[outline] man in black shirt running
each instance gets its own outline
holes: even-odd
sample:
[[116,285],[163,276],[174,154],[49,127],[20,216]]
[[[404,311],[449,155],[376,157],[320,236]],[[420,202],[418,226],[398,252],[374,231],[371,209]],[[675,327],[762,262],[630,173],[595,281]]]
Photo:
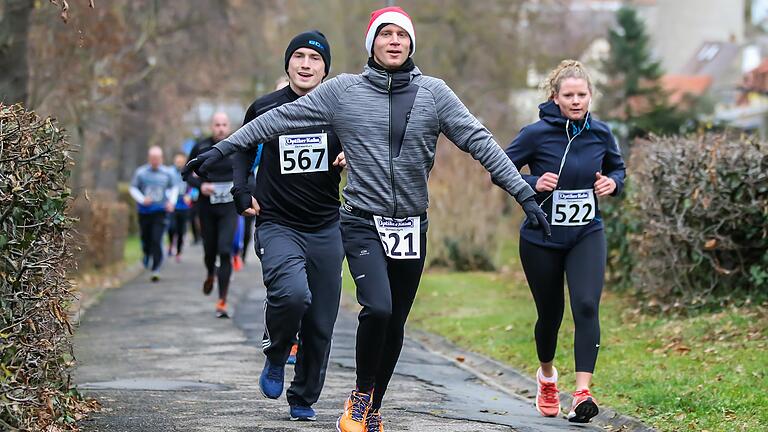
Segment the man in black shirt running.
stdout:
[[[219,298],[216,307],[216,316],[220,318],[228,318],[226,299],[232,272],[231,247],[237,225],[237,215],[231,191],[233,178],[231,158],[222,158],[203,178],[192,174],[185,178],[188,184],[200,190],[200,196],[197,202],[204,248],[204,262],[208,273],[203,284],[203,292],[207,295],[211,293],[215,281],[218,277]],[[215,144],[228,136],[230,132],[230,123],[226,113],[214,113],[211,122],[212,136],[197,142],[190,153],[190,159],[208,150]],[[217,255],[219,259],[218,270],[216,264]]]
[[[324,381],[333,330],[338,311],[341,286],[341,266],[344,255],[339,226],[339,196],[341,143],[332,128],[327,125],[291,131],[279,136],[263,147],[254,190],[249,190],[247,179],[258,149],[235,154],[233,191],[238,213],[245,215],[256,215],[255,251],[261,260],[264,280],[267,290],[263,347],[267,359],[260,378],[260,389],[266,397],[276,399],[283,393],[284,368],[297,332],[300,340],[294,379],[287,391],[291,420],[315,420],[315,413],[311,406],[318,400]],[[274,108],[296,100],[316,88],[329,73],[331,59],[330,46],[321,32],[311,31],[297,35],[290,43],[285,53],[285,69],[289,78],[289,85],[257,100],[248,108],[244,124]]]

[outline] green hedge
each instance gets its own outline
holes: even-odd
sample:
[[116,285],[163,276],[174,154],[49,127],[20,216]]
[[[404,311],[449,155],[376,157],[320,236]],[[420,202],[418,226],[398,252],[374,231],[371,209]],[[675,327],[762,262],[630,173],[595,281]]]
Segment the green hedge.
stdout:
[[65,273],[72,264],[72,220],[65,213],[70,201],[70,192],[66,186],[72,162],[68,154],[70,150],[63,133],[52,119],[42,119],[18,105],[6,106],[0,106],[0,312],[0,430],[53,430],[72,429],[81,406],[69,387],[69,368],[71,364],[71,330],[66,311],[67,303],[73,299],[72,287]]
[[626,196],[620,206],[607,209],[607,229],[609,236],[611,278],[619,286],[632,286],[654,305],[698,306],[768,297],[768,144],[749,137],[714,134],[706,134],[701,136],[658,138],[635,145],[628,173],[630,181]]

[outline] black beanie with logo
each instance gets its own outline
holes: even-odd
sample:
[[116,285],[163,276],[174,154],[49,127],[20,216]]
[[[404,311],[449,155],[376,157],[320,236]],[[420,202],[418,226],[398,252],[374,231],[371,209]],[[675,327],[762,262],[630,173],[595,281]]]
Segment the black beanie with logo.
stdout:
[[304,48],[309,48],[319,53],[324,61],[325,73],[326,77],[328,75],[331,65],[331,56],[330,45],[321,31],[313,30],[311,31],[303,32],[294,37],[289,44],[285,52],[285,69],[287,73],[290,58],[297,49]]

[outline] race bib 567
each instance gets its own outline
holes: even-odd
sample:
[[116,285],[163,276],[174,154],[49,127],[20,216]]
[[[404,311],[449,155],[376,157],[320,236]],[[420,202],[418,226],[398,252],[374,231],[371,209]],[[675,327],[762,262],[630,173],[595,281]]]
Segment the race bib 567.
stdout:
[[570,226],[579,226],[588,224],[594,219],[596,212],[596,206],[593,189],[584,189],[582,190],[555,190],[553,196],[551,225]]
[[328,171],[328,156],[327,133],[317,133],[315,134],[285,135],[279,137],[279,146],[281,169],[281,174],[290,174]]

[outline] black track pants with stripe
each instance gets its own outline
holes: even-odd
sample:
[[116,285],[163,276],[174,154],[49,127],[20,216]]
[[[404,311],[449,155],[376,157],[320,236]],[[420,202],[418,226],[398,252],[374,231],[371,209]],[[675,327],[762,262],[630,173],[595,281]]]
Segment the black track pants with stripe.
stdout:
[[299,334],[299,347],[294,378],[287,391],[288,404],[310,406],[317,401],[324,383],[334,325],[337,317],[341,291],[341,268],[344,255],[338,222],[312,233],[299,231],[289,227],[266,221],[256,228],[255,245],[257,256],[261,259],[264,282],[267,289],[265,321],[264,353],[272,364],[285,365],[297,333]]

